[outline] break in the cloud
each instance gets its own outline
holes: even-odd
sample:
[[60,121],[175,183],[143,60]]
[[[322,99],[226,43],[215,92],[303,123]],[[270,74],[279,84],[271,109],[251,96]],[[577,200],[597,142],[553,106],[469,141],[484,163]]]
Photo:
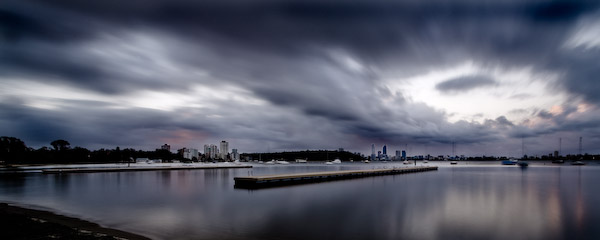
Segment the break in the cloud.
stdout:
[[350,150],[367,152],[371,143],[386,144],[393,150],[408,145],[410,154],[450,154],[450,142],[458,142],[460,154],[486,154],[519,155],[521,141],[526,138],[529,154],[545,154],[557,148],[554,140],[563,137],[567,154],[577,148],[568,146],[568,139],[584,136],[588,152],[596,152],[600,140],[598,82],[595,76],[600,76],[600,46],[596,38],[600,21],[600,5],[595,1],[455,1],[451,3],[444,1],[247,1],[69,1],[4,0],[0,5],[0,135],[16,136],[35,146],[45,145],[57,138],[66,138],[74,144],[92,148],[122,146],[151,149],[167,141],[177,147],[196,147],[226,139],[243,152],[343,147]]

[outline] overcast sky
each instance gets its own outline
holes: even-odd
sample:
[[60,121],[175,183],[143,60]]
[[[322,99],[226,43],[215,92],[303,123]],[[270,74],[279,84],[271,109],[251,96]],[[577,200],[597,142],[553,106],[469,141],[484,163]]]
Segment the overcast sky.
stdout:
[[577,153],[579,137],[583,137],[583,152],[600,153],[600,1],[438,1],[434,0],[394,1],[373,0],[237,1],[148,0],[104,1],[59,0],[55,1],[1,0],[0,5],[0,135],[18,137],[34,148],[48,145],[51,140],[66,139],[73,145],[92,149],[122,147],[151,150],[167,142],[173,149],[188,147],[201,149],[203,145],[226,140],[241,152],[257,152],[340,148],[369,154],[373,142],[379,151],[384,143],[390,151],[407,148],[410,154],[452,154],[452,142],[456,142],[457,154],[520,156],[525,142],[525,154],[538,155],[558,150],[561,137],[563,154]]

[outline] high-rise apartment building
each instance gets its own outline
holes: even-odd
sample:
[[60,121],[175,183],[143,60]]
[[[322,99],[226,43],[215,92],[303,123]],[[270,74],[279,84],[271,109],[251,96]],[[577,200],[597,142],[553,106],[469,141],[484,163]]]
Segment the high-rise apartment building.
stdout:
[[211,144],[210,147],[210,157],[211,159],[215,159],[218,155],[219,154],[219,150],[217,146],[213,144]]
[[228,142],[223,140],[223,141],[220,142],[220,157],[225,160],[227,160],[227,155],[229,150],[228,149]]
[[211,149],[210,145],[206,144],[204,146],[204,154],[205,158],[210,158],[211,156]]

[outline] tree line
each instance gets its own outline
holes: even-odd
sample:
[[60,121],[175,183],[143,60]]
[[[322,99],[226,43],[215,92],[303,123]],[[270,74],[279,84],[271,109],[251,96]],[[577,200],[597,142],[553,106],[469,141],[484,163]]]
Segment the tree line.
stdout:
[[360,161],[364,159],[364,157],[357,153],[352,153],[347,151],[315,150],[307,150],[305,151],[293,151],[285,152],[263,153],[246,153],[241,155],[243,161],[246,156],[249,157],[249,160],[263,160],[261,161],[280,160],[293,161],[296,159],[304,159],[310,161],[322,161],[338,159],[342,161],[348,161],[353,160]]
[[9,164],[55,164],[78,163],[118,163],[131,162],[138,158],[161,159],[164,161],[183,160],[182,157],[167,150],[158,149],[153,151],[147,151],[137,150],[130,148],[120,149],[120,146],[113,149],[101,149],[92,151],[78,146],[74,147],[66,140],[60,139],[50,142],[50,147],[45,146],[37,149],[29,147],[20,139],[13,137],[2,136],[0,139],[0,163]]

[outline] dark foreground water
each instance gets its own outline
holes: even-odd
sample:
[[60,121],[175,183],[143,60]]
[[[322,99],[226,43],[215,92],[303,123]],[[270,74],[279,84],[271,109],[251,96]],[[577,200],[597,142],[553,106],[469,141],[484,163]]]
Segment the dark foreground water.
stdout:
[[257,165],[252,169],[166,171],[48,175],[33,173],[16,175],[0,174],[0,201],[43,207],[65,214],[97,222],[105,226],[126,230],[158,239],[600,239],[600,165],[590,164],[582,167],[566,165],[561,166],[535,165],[523,170],[516,166],[478,165],[474,164],[453,166],[443,164],[437,171],[400,175],[374,177],[255,190],[234,189],[233,177],[294,172],[305,172],[401,166],[401,164],[372,164],[355,163],[330,166],[321,164]]

